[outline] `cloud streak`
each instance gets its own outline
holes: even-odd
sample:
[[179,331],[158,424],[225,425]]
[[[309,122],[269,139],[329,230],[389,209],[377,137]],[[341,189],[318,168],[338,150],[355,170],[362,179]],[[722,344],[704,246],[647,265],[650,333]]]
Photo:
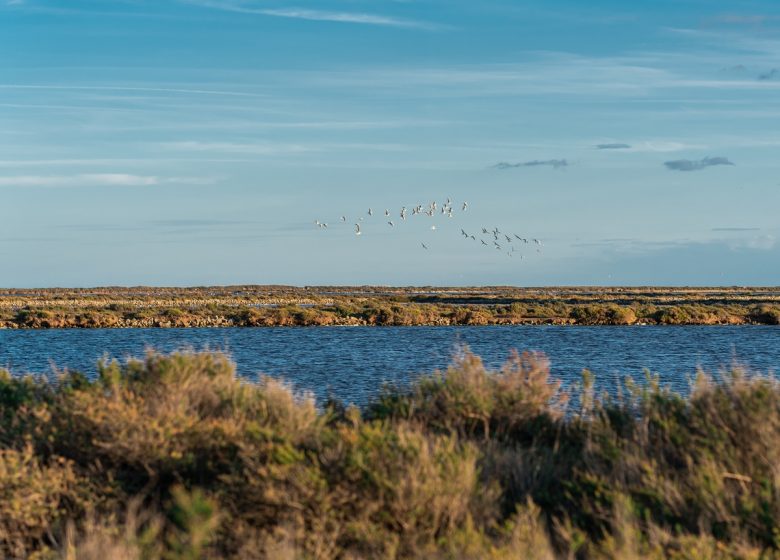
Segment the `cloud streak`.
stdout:
[[128,187],[141,186],[152,186],[179,183],[204,184],[204,178],[171,177],[167,178],[149,175],[135,175],[120,173],[95,173],[93,174],[61,175],[25,175],[0,177],[0,187],[72,187],[113,186]]
[[254,143],[213,142],[191,141],[179,141],[175,142],[164,143],[162,147],[179,151],[204,152],[212,152],[242,154],[246,154],[262,156],[288,154],[297,154],[312,151],[312,148],[299,144]]
[[182,0],[186,3],[203,7],[232,12],[304,20],[382,26],[431,30],[442,29],[442,26],[429,23],[390,16],[356,12],[349,12],[318,10],[294,7],[290,8],[253,8],[241,2],[218,2],[210,0]]
[[608,143],[604,144],[600,144],[596,145],[596,149],[601,150],[612,150],[631,149],[632,147],[631,145],[624,143]]
[[708,167],[724,165],[729,166],[734,166],[735,164],[725,157],[706,157],[700,160],[691,160],[685,159],[668,161],[663,164],[670,170],[687,172],[703,170]]
[[410,148],[404,144],[378,143],[320,143],[300,144],[267,142],[245,143],[223,142],[185,141],[178,141],[159,144],[163,149],[186,152],[209,152],[259,156],[292,155],[316,152],[349,151],[362,150],[388,152],[399,152],[406,151]]
[[738,26],[750,26],[759,27],[768,24],[776,23],[780,19],[776,16],[763,14],[722,14],[709,19],[708,23]]
[[517,163],[501,162],[494,165],[493,168],[500,170],[505,170],[515,168],[530,167],[549,166],[558,169],[566,167],[570,164],[566,159],[551,159],[549,160],[535,160]]
[[41,85],[23,84],[0,84],[0,90],[58,90],[123,92],[160,93],[188,94],[197,95],[213,95],[247,97],[261,97],[265,99],[266,95],[250,92],[245,92],[218,90],[178,88],[154,87],[116,86],[96,86],[74,85],[40,84]]
[[386,16],[376,15],[361,13],[339,12],[329,12],[317,10],[303,9],[267,9],[261,11],[262,14],[271,16],[318,21],[324,21],[375,25],[384,26],[420,28],[430,28],[429,24]]
[[755,237],[740,241],[732,242],[728,245],[733,249],[738,250],[742,249],[766,251],[774,249],[777,244],[777,239],[772,235],[769,234]]

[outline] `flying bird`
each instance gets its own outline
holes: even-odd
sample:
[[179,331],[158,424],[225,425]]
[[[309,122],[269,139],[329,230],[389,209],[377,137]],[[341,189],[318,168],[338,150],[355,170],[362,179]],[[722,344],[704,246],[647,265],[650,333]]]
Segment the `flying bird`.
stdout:
[[[514,234],[502,232],[499,228],[480,227],[483,237],[479,238],[469,233],[462,226],[459,233],[465,238],[475,241],[479,240],[481,245],[494,248],[505,253],[511,258],[517,252],[519,259],[524,259],[524,256],[513,243],[516,240],[525,244],[531,243],[535,245],[536,252],[541,254],[543,245],[542,240],[535,238],[525,238],[515,233]],[[438,203],[434,200],[427,204],[418,204],[408,207],[402,206],[398,215],[403,222],[410,216],[424,214],[432,218],[439,214],[453,219],[457,207],[464,211],[468,210],[469,206],[468,202],[454,203],[451,198],[447,197],[444,202]],[[362,236],[362,224],[365,218],[366,214],[355,217],[354,236]],[[394,228],[396,224],[394,220],[390,209],[384,209],[388,227]],[[320,229],[328,229],[328,224],[316,219],[313,224]],[[430,231],[435,232],[438,228],[435,219],[429,225]],[[347,222],[347,214],[339,215],[339,222]],[[367,215],[370,217],[374,215],[373,207],[367,207]],[[424,250],[431,250],[422,240],[421,245]],[[494,241],[489,241],[492,235]],[[507,245],[503,244],[505,239]]]

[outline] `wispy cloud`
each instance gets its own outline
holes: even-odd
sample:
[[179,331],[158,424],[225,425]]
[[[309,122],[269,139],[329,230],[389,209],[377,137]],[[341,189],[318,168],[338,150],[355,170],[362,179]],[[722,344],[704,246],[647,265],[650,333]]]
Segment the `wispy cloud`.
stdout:
[[[635,238],[618,238],[600,239],[588,242],[582,242],[572,243],[573,247],[586,247],[606,250],[614,254],[634,254],[647,256],[663,251],[708,247],[712,248],[718,247],[732,251],[766,251],[774,249],[777,245],[777,238],[771,234],[708,239],[682,239],[650,240]],[[759,228],[734,228],[739,232],[749,233]],[[720,232],[731,232],[733,228],[715,228],[711,231]]]
[[669,161],[665,162],[664,164],[668,169],[678,171],[685,171],[685,172],[702,170],[708,167],[724,165],[729,166],[734,166],[735,164],[725,157],[706,157],[700,160],[691,160],[685,159]]
[[387,26],[419,28],[429,28],[433,26],[420,22],[392,17],[360,13],[340,12],[330,12],[306,9],[268,9],[261,12],[265,15],[281,17],[302,19],[316,21],[326,21],[348,23],[354,23]]
[[401,144],[385,143],[310,143],[306,144],[266,142],[260,141],[248,143],[192,141],[163,142],[161,146],[166,149],[187,152],[205,152],[267,156],[316,152],[351,150],[361,150],[391,152],[409,151],[409,146]]
[[204,89],[160,87],[110,86],[61,85],[57,84],[0,84],[0,90],[60,90],[91,91],[126,92],[161,93],[187,94],[200,95],[215,95],[249,97],[266,97],[265,95],[249,92]]
[[570,164],[566,159],[552,159],[548,160],[535,160],[517,163],[501,162],[494,165],[493,168],[501,170],[505,170],[514,168],[548,166],[558,169],[566,167]]
[[[717,80],[709,76],[673,68],[663,61],[663,55],[631,58],[607,58],[587,57],[558,53],[541,55],[538,59],[522,63],[469,65],[430,67],[366,67],[358,69],[316,70],[290,74],[291,81],[297,81],[311,87],[347,90],[354,95],[357,90],[374,90],[379,95],[396,98],[400,95],[409,95],[418,98],[445,98],[528,95],[551,95],[576,98],[580,103],[585,99],[595,99],[601,102],[607,97],[636,99],[666,97],[677,91],[684,91],[687,96],[691,90],[719,92],[774,91],[780,89],[780,81],[760,80],[746,76],[741,79],[733,79],[724,74]],[[692,56],[690,63],[702,65],[701,61]]]
[[182,0],[186,3],[204,7],[240,13],[306,20],[383,26],[432,30],[445,28],[445,26],[419,21],[384,15],[354,12],[331,11],[292,7],[288,8],[256,8],[244,2],[237,2],[206,0]]
[[726,243],[733,250],[749,250],[768,251],[773,249],[777,246],[777,241],[776,237],[770,234],[765,234],[767,235],[754,236],[742,239],[731,240]]
[[707,146],[700,144],[690,144],[682,142],[672,141],[645,141],[647,142],[633,143],[630,151],[639,152],[664,153],[695,149],[703,149]]
[[777,22],[780,18],[777,16],[762,14],[721,14],[708,19],[707,23],[723,24],[727,25],[744,26],[759,26],[770,23]]
[[634,153],[667,153],[691,150],[702,150],[709,149],[710,146],[700,143],[686,142],[673,140],[658,139],[654,140],[634,140],[625,143],[621,142],[595,144],[594,149],[602,151],[617,150],[621,150]]
[[761,228],[753,227],[718,227],[713,229],[710,231],[717,232],[743,232],[760,231]]
[[616,150],[629,149],[633,146],[625,143],[607,143],[605,144],[600,144],[596,145],[596,149],[601,150]]
[[208,180],[201,178],[171,177],[163,177],[148,175],[135,175],[120,173],[96,173],[94,174],[60,175],[25,175],[0,177],[0,187],[78,187],[101,186],[150,186],[179,183],[202,184]]
[[145,223],[155,227],[191,228],[215,227],[220,226],[234,226],[254,224],[260,223],[243,220],[228,220],[206,219],[168,219],[166,220],[152,220]]
[[271,155],[292,154],[308,152],[313,150],[305,145],[298,144],[264,143],[202,142],[204,141],[180,141],[178,142],[170,142],[162,144],[163,148],[180,151],[208,152],[260,155]]

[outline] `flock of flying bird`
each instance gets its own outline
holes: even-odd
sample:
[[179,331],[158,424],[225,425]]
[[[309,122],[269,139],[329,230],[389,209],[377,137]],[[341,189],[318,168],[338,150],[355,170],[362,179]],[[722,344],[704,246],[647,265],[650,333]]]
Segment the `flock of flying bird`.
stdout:
[[[532,244],[536,247],[536,252],[541,253],[542,242],[538,239],[522,237],[516,234],[510,234],[502,231],[496,227],[492,229],[481,227],[481,234],[470,234],[461,228],[460,233],[464,238],[475,242],[480,241],[482,246],[493,248],[499,251],[505,251],[508,256],[512,257],[518,251],[516,246],[521,244],[526,245]],[[411,208],[411,215],[406,206],[402,207],[398,215],[403,223],[411,216],[427,216],[432,219],[436,215],[454,219],[454,205],[448,197],[446,201],[440,206],[434,201],[426,205],[420,204]],[[396,224],[389,209],[384,209],[384,215],[387,227],[394,228]],[[354,232],[355,236],[361,236],[363,232],[362,225],[365,217],[361,216],[354,225]],[[320,229],[328,229],[328,223],[316,219],[313,224]],[[461,212],[466,212],[470,206],[464,201],[461,206]],[[372,208],[368,208],[366,215],[370,218],[374,216],[375,212]],[[348,218],[343,214],[338,221],[345,224]],[[420,246],[427,251],[429,247],[422,241]],[[429,230],[436,231],[437,225],[431,225]],[[520,259],[525,258],[520,253]]]

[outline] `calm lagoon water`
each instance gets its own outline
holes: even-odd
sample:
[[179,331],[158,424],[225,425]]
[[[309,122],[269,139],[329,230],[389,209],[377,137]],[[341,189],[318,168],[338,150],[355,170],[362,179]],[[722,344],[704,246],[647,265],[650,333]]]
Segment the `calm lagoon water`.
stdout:
[[498,326],[494,327],[252,328],[45,330],[40,331],[0,330],[0,367],[7,367],[14,373],[51,373],[54,367],[75,369],[94,376],[97,362],[103,356],[120,359],[142,356],[147,347],[167,352],[184,348],[226,350],[237,363],[239,375],[254,379],[261,373],[283,378],[321,398],[329,393],[347,402],[363,403],[378,391],[384,382],[406,383],[421,373],[446,367],[459,346],[466,345],[492,367],[501,365],[511,349],[543,351],[550,358],[553,376],[567,384],[578,380],[583,367],[595,372],[599,390],[610,390],[626,376],[642,379],[645,368],[661,375],[662,382],[684,393],[699,367],[714,374],[736,361],[762,373],[780,368],[780,328],[759,326],[629,327]]

